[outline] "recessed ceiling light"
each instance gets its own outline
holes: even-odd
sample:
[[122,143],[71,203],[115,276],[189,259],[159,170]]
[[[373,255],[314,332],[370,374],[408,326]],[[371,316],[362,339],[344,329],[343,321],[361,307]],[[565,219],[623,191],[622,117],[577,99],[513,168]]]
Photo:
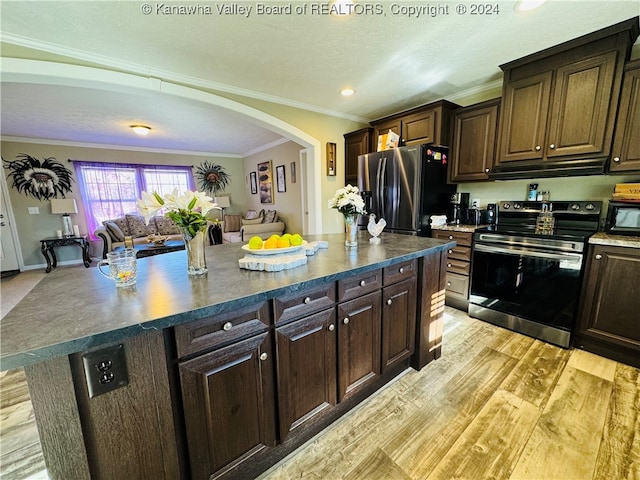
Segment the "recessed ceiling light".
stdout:
[[349,88],[345,88],[340,91],[341,95],[346,96],[350,96],[354,94],[355,92],[353,89]]
[[537,8],[543,5],[548,0],[519,0],[514,7],[515,12],[523,12],[532,10]]
[[130,128],[137,134],[142,136],[146,135],[150,132],[151,128],[147,126],[143,125],[131,125]]

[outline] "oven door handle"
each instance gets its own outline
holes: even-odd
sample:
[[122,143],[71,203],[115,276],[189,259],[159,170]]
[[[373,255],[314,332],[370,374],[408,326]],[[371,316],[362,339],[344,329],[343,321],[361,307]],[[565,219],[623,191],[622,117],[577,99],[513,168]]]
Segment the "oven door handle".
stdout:
[[481,244],[476,244],[473,249],[478,252],[495,253],[500,253],[512,255],[518,255],[530,257],[544,258],[551,260],[561,260],[576,263],[581,263],[582,259],[582,254],[574,254],[570,253],[562,254],[551,252],[544,252],[523,248],[514,247],[508,248],[493,246],[489,246]]

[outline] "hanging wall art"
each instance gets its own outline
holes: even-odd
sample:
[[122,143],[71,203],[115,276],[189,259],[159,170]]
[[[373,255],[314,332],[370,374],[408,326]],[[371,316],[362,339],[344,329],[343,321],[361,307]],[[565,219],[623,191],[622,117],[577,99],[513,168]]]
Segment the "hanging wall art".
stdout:
[[204,191],[214,195],[219,192],[224,190],[230,181],[230,175],[226,173],[223,167],[212,162],[206,162],[196,168],[195,176],[199,184],[200,188]]
[[64,198],[66,193],[71,191],[72,175],[72,171],[51,157],[41,161],[36,158],[26,154],[18,154],[17,160],[11,161],[1,159],[7,164],[3,166],[10,171],[9,176],[13,179],[12,187],[17,189],[21,193],[35,198],[42,201],[54,198],[60,197]]

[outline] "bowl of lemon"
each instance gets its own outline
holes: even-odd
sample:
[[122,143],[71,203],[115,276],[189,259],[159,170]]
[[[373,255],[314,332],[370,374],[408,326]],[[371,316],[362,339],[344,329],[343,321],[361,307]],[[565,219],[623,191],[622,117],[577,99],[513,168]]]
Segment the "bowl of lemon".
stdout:
[[287,253],[299,250],[306,243],[300,234],[291,234],[287,233],[281,236],[274,234],[266,240],[264,240],[258,236],[252,237],[247,244],[242,246],[242,250],[252,254],[261,255],[270,255]]

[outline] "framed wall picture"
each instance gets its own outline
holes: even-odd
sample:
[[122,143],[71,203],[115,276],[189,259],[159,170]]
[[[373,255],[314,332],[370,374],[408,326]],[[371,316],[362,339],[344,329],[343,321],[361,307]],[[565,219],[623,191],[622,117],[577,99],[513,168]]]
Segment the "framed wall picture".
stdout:
[[257,181],[257,176],[256,172],[250,172],[250,184],[251,192],[252,194],[256,194],[258,190]]
[[261,204],[270,204],[274,203],[273,186],[272,164],[271,160],[257,164],[258,173],[258,183],[259,195]]
[[285,168],[284,164],[276,167],[276,171],[277,191],[280,192],[286,192]]
[[336,143],[331,142],[327,142],[326,147],[326,160],[327,164],[326,175],[329,176],[336,176]]
[[291,162],[290,166],[291,176],[291,183],[296,183],[296,164],[295,162]]

